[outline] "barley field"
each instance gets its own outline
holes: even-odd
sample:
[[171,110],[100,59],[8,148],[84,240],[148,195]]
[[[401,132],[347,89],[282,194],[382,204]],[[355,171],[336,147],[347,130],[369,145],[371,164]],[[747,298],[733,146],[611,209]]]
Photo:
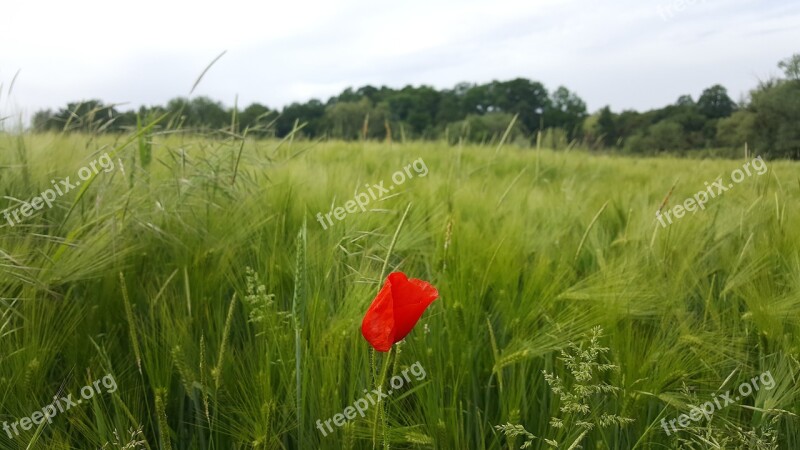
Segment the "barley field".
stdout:
[[[159,133],[145,128],[131,134],[0,134],[0,187],[10,210],[64,185],[49,207],[41,202],[3,218],[0,243],[0,449],[368,449],[800,449],[800,315],[800,165],[763,159],[765,171],[751,174],[699,208],[662,226],[657,217],[742,166],[759,153],[735,160],[640,158],[502,145],[454,145],[443,142],[356,142],[244,139],[240,136]],[[432,284],[440,293],[408,336],[386,353],[374,351],[360,334],[363,316],[389,273],[399,271]],[[363,211],[345,206],[372,188]]]

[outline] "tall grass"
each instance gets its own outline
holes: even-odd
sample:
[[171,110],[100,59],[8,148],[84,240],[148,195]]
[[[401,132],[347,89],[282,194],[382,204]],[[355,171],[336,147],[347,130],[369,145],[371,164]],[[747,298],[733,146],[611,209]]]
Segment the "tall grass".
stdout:
[[[56,179],[70,176],[99,153],[120,147],[115,171],[99,174],[78,199],[74,191],[20,225],[0,229],[0,427],[43,408],[60,388],[73,393],[104,374],[112,374],[120,387],[55,417],[36,437],[33,429],[11,439],[0,429],[0,448],[122,448],[130,435],[133,449],[225,449],[518,448],[523,441],[508,440],[494,426],[510,423],[522,425],[533,435],[546,437],[561,405],[542,374],[570,378],[560,353],[597,325],[605,329],[606,358],[620,369],[602,375],[617,390],[603,399],[602,411],[634,419],[629,425],[592,429],[581,436],[583,448],[679,448],[686,439],[697,448],[718,448],[706,437],[775,431],[780,448],[800,448],[798,372],[800,289],[800,186],[797,163],[769,162],[770,173],[744,181],[700,211],[662,230],[653,216],[677,177],[672,199],[677,203],[737,167],[738,162],[663,158],[639,160],[583,153],[431,143],[356,143],[259,140],[145,132],[121,137],[68,134],[0,136],[0,186],[9,206],[30,199]],[[362,316],[387,273],[396,269],[432,282],[441,293],[412,333],[393,350],[393,362],[376,359],[375,366],[389,370],[384,380],[419,360],[428,377],[383,404],[375,438],[375,416],[368,414],[323,437],[314,424],[341,412],[375,383],[369,347],[358,332]],[[767,371],[774,375],[777,385],[716,413],[710,424],[668,438],[659,421],[688,412],[688,404]],[[313,216],[342,204],[365,185],[390,179],[392,173],[421,156],[431,172],[411,179],[383,199],[323,231]],[[542,440],[534,440],[531,448],[551,448]]]

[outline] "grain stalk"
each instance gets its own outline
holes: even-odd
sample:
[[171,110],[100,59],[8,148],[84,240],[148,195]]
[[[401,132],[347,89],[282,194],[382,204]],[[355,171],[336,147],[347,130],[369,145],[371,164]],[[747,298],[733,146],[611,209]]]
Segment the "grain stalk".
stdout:
[[160,442],[162,450],[172,450],[166,413],[166,402],[167,394],[166,389],[160,388],[155,391],[155,404]]
[[573,262],[576,262],[580,254],[584,244],[587,238],[589,233],[595,224],[599,217],[608,205],[608,201],[606,201],[600,209],[595,215],[585,231],[578,246]]
[[[378,280],[378,286],[376,294],[379,293],[382,287],[381,283],[383,280],[388,266],[388,262],[397,241],[403,225],[411,208],[411,203],[409,203],[406,208],[397,227],[388,249],[386,258],[384,260],[379,279]],[[389,448],[386,436],[386,419],[384,406],[381,402],[379,414],[377,411],[373,425],[373,449],[377,436],[377,422],[380,415],[382,417],[384,445],[385,450]],[[382,368],[380,380],[376,383],[375,388],[382,386],[385,381],[386,375],[394,348],[392,347],[384,360],[383,368]],[[376,366],[375,360],[376,360],[375,350],[371,348],[371,362],[373,379],[378,381],[375,376]]]
[[226,354],[226,350],[235,309],[236,299],[236,295],[235,292],[229,305],[228,311],[224,327],[222,339],[217,360],[217,365],[212,372],[215,380],[215,390],[219,389],[223,363]]
[[129,335],[136,360],[137,365],[140,375],[143,374],[141,360],[142,360],[140,352],[132,307],[130,302],[126,285],[125,278],[122,272],[119,272],[119,276],[127,321],[128,321]]
[[304,428],[302,410],[302,337],[303,315],[307,301],[308,292],[307,279],[307,225],[305,219],[302,228],[298,233],[296,243],[296,261],[294,287],[294,292],[292,304],[292,313],[295,336],[296,408],[296,412],[298,423],[298,438],[299,446],[303,448],[304,438]]

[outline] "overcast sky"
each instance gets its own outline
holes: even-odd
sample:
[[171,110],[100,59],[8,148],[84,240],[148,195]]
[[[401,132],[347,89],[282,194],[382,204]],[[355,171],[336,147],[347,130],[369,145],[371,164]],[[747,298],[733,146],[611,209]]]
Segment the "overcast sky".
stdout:
[[[223,49],[228,51],[208,72],[193,95],[206,95],[232,106],[237,95],[241,106],[257,101],[273,108],[314,97],[323,100],[349,86],[426,84],[445,89],[462,81],[483,82],[523,77],[543,82],[551,91],[561,84],[578,93],[592,112],[609,103],[614,110],[656,108],[673,102],[684,93],[696,98],[705,87],[721,82],[736,101],[760,80],[779,73],[777,61],[800,51],[800,3],[796,0],[537,0],[411,0],[388,2],[353,0],[299,0],[278,2],[141,0],[121,3],[96,0],[4,0],[0,9],[0,112],[27,115],[40,108],[56,108],[74,100],[96,98],[115,103],[128,103],[122,109],[167,102],[170,98],[187,95],[198,75]],[[19,74],[9,97],[8,86],[18,69]]]

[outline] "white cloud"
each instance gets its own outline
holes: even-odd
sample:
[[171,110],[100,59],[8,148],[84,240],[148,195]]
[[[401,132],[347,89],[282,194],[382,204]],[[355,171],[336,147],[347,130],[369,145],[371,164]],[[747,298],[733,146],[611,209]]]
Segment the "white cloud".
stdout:
[[4,5],[0,28],[0,80],[7,85],[17,69],[22,69],[12,96],[0,95],[0,111],[26,112],[45,107],[57,107],[79,98],[98,98],[111,102],[130,102],[131,106],[166,102],[170,98],[185,94],[206,65],[223,50],[229,51],[207,74],[197,92],[231,104],[237,94],[241,105],[257,101],[273,107],[312,97],[325,99],[348,86],[429,84],[443,89],[461,81],[481,82],[522,77],[541,81],[551,90],[562,84],[579,93],[593,110],[608,104],[617,109],[658,107],[688,92],[696,97],[702,89],[718,82],[727,86],[734,98],[756,84],[756,78],[774,74],[776,61],[800,50],[799,5],[783,0],[685,0],[683,11],[674,8],[679,0],[621,0],[610,4],[587,0],[408,1],[396,2],[336,1],[256,2],[229,0],[225,2],[141,0],[124,8],[97,0],[12,0]]

